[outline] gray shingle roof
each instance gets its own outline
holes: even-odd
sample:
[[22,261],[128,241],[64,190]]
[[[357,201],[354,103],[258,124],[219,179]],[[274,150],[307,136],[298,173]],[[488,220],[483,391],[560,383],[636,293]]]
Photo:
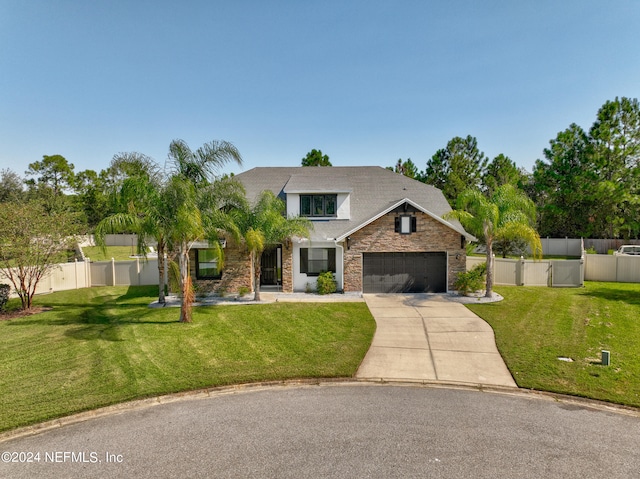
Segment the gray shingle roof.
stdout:
[[[262,191],[269,190],[284,199],[287,192],[292,193],[333,193],[350,192],[351,219],[347,220],[315,220],[311,239],[335,239],[355,230],[403,200],[408,199],[422,210],[435,217],[440,218],[451,209],[445,197],[439,189],[377,166],[365,167],[257,167],[235,176],[245,187],[249,201],[254,202]],[[455,230],[471,239],[458,222],[453,220],[442,221]]]

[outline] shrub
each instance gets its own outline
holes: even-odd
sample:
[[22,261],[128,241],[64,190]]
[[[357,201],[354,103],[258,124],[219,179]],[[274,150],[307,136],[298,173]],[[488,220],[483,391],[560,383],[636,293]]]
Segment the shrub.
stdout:
[[317,282],[317,290],[318,294],[330,294],[336,292],[337,286],[333,273],[329,272],[323,272],[319,274]]
[[456,290],[466,294],[480,290],[484,287],[486,278],[486,263],[481,263],[476,265],[470,270],[464,273],[459,273],[455,285]]
[[10,286],[6,284],[0,284],[0,311],[3,311],[9,298],[10,288]]
[[238,289],[238,297],[242,297],[248,294],[250,290],[247,287],[243,286]]

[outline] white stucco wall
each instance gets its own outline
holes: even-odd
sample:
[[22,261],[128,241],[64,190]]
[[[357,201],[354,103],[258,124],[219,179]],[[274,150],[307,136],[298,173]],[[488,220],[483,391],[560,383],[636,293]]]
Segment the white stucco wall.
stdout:
[[312,242],[304,241],[293,243],[293,290],[296,292],[305,292],[309,288],[315,292],[317,285],[317,276],[309,276],[305,273],[300,273],[300,248],[336,248],[336,270],[335,277],[337,284],[337,290],[343,290],[343,251],[341,245],[337,247],[333,241],[319,241],[315,240]]

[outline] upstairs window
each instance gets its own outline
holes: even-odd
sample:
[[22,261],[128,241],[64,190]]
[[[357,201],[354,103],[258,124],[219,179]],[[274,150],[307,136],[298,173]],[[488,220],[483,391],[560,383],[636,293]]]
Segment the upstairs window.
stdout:
[[321,195],[300,195],[300,215],[307,217],[336,217],[337,203],[337,194],[323,194]]

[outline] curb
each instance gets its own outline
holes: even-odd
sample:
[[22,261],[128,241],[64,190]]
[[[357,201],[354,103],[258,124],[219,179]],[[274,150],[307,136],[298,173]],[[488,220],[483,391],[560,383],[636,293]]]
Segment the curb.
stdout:
[[596,400],[541,391],[500,386],[453,382],[417,380],[358,379],[354,378],[319,378],[260,382],[208,388],[163,395],[120,403],[55,419],[37,424],[7,431],[0,433],[0,443],[15,439],[32,436],[66,426],[112,415],[176,402],[202,399],[258,391],[280,389],[293,387],[328,386],[369,386],[392,387],[417,387],[437,389],[453,389],[505,395],[530,399],[552,401],[565,404],[571,407],[582,408],[640,418],[640,408],[614,404]]

